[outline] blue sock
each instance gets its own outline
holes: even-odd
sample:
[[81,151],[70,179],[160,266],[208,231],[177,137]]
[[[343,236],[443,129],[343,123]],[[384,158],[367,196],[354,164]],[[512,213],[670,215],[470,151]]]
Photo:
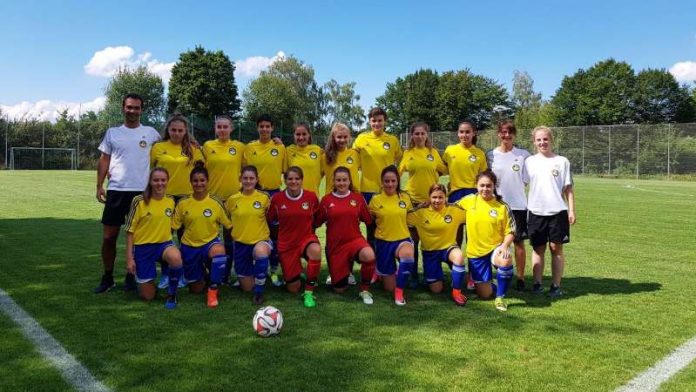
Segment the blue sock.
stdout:
[[496,275],[498,285],[497,286],[497,290],[496,297],[504,297],[507,291],[509,285],[512,279],[513,273],[513,269],[512,265],[507,267],[498,267],[497,270],[497,277]]
[[464,266],[462,265],[453,265],[452,268],[452,288],[455,289],[461,289],[462,283],[464,281],[466,270]]
[[408,280],[409,276],[412,272],[414,264],[414,260],[412,259],[402,258],[399,260],[396,279],[396,287],[397,287],[402,289],[406,287]]
[[168,289],[168,295],[176,295],[179,281],[183,275],[183,267],[179,267],[177,268],[168,268],[168,280],[169,284]]
[[270,272],[274,272],[278,270],[279,263],[279,259],[275,245],[274,246],[272,250],[269,258],[270,264]]
[[212,258],[211,263],[211,267],[210,276],[211,286],[214,287],[221,283],[223,278],[226,266],[227,259],[227,255],[220,255]]
[[266,272],[268,268],[269,262],[269,257],[264,257],[259,259],[255,260],[254,265],[254,274],[255,280],[254,293],[258,294],[263,292],[266,280]]
[[162,261],[160,265],[161,267],[161,275],[164,276],[168,276],[168,274],[169,268],[167,263],[163,262]]
[[229,282],[231,273],[232,263],[233,258],[234,254],[234,244],[232,240],[227,240],[227,238],[224,242],[225,252],[228,258],[228,262],[226,266],[225,271],[223,278],[223,282]]

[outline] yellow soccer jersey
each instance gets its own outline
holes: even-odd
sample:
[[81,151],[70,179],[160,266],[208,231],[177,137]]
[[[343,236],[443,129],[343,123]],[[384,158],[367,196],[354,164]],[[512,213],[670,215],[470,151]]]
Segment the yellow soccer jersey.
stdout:
[[330,193],[333,188],[333,173],[336,168],[342,166],[349,169],[353,186],[356,192],[360,192],[360,179],[359,175],[360,163],[360,156],[357,150],[350,148],[346,148],[345,150],[338,152],[336,160],[332,165],[328,165],[325,154],[322,155],[322,167],[325,177],[325,193]]
[[360,153],[361,169],[361,177],[360,188],[362,192],[379,192],[381,183],[380,175],[383,168],[393,164],[397,164],[402,155],[402,150],[398,140],[394,135],[384,133],[380,136],[376,136],[373,130],[359,134],[352,147]]
[[239,141],[229,140],[223,143],[216,139],[208,141],[203,145],[203,152],[206,162],[206,167],[209,173],[209,189],[210,193],[224,200],[241,189],[240,178],[245,145]]
[[181,242],[186,245],[196,247],[203,246],[217,237],[220,225],[227,229],[231,228],[232,224],[229,218],[221,200],[214,196],[207,195],[203,200],[197,200],[192,197],[187,197],[180,200],[176,208],[172,226],[175,231],[184,226],[184,234]]
[[134,245],[161,243],[172,239],[171,228],[175,205],[173,197],[165,196],[162,200],[157,200],[152,197],[147,205],[141,195],[134,198],[131,204],[131,208],[126,223],[126,230],[134,235]]
[[515,230],[515,224],[508,206],[504,203],[494,199],[487,201],[477,194],[473,194],[465,197],[459,200],[456,204],[466,211],[466,226],[467,238],[466,249],[467,257],[479,257],[487,255],[503,242],[504,238],[507,234],[513,234]]
[[439,211],[434,210],[431,206],[416,209],[409,212],[407,220],[408,225],[416,228],[420,239],[422,250],[443,250],[457,245],[456,238],[458,227],[465,223],[465,211],[455,205],[447,205]]
[[413,208],[411,200],[408,194],[403,193],[389,196],[384,193],[379,193],[372,198],[369,204],[369,211],[375,217],[376,225],[375,238],[386,241],[396,241],[411,237],[410,236],[407,223],[407,212]]
[[284,146],[270,141],[266,143],[262,143],[257,140],[247,144],[244,154],[244,160],[246,164],[255,166],[259,174],[259,182],[261,189],[270,190],[280,189],[282,183],[281,178],[286,169],[286,150]]
[[294,144],[287,147],[286,151],[287,157],[287,162],[286,167],[297,166],[301,168],[304,174],[303,187],[319,195],[319,187],[322,176],[321,166],[322,152],[321,148],[316,145],[309,145],[305,147],[300,147]]
[[486,158],[484,151],[473,145],[467,149],[461,144],[451,145],[446,148],[442,158],[447,165],[450,177],[450,184],[449,186],[450,192],[464,188],[476,188],[475,177],[481,172],[488,169]]
[[261,191],[255,190],[252,194],[246,195],[240,192],[233,195],[228,198],[225,203],[225,207],[233,222],[232,237],[235,241],[250,245],[270,238],[270,233],[266,218],[266,214],[270,201],[269,195]]
[[175,145],[168,140],[153,144],[150,155],[152,167],[164,167],[169,173],[169,179],[166,191],[167,195],[173,195],[177,196],[190,195],[192,191],[189,177],[196,161],[203,161],[204,159],[200,150],[192,146],[192,152],[193,156],[191,160],[183,154],[181,145]]
[[438,183],[440,174],[447,174],[447,168],[442,160],[438,151],[433,148],[422,147],[420,148],[416,147],[405,151],[399,166],[399,171],[402,175],[406,171],[409,176],[405,189],[410,194],[414,201],[421,203],[429,199],[428,191],[431,185]]

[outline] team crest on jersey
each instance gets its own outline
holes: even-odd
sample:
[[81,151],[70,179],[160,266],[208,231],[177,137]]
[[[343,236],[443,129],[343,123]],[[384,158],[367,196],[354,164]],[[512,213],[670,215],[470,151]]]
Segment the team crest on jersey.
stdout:
[[386,150],[390,150],[390,147],[391,149],[390,143],[386,142],[383,143],[383,148]]
[[403,209],[405,209],[407,206],[405,202],[406,201],[401,200],[400,202],[399,200],[399,207]]
[[560,173],[559,170],[554,168],[551,173],[554,177],[558,177]]
[[211,217],[213,213],[212,214],[212,210],[208,209],[206,209],[203,211],[203,215],[206,217]]
[[230,155],[236,155],[237,152],[235,148],[234,147],[230,147],[228,151]]
[[280,209],[287,209],[287,207],[284,203],[283,205],[281,205]]
[[145,140],[141,140],[139,143],[139,146],[142,148],[146,148],[147,146],[147,142]]
[[352,157],[349,157],[346,159],[346,163],[349,164],[353,164],[353,160]]
[[173,213],[172,209],[170,208],[166,208],[165,211],[165,215],[169,217],[171,217]]
[[427,154],[426,159],[429,161],[434,161],[434,156],[431,154]]
[[468,159],[470,160],[468,161],[475,162],[477,161],[477,157],[476,156],[472,154],[473,155],[470,155]]
[[353,199],[350,200],[350,205],[354,207],[358,206],[357,205],[357,201]]
[[307,202],[303,202],[301,206],[303,210],[308,210],[309,208],[309,203]]
[[450,214],[444,216],[444,222],[449,224],[450,223],[452,222],[452,218]]
[[312,159],[317,159],[318,156],[317,155],[315,152],[310,152],[309,157]]
[[253,208],[258,209],[260,209],[262,206],[260,202],[258,201],[254,201],[253,206]]
[[492,218],[496,218],[498,217],[498,213],[497,210],[493,209],[490,209],[489,214]]
[[279,153],[277,149],[273,148],[272,150],[271,148],[270,154],[273,156],[277,156]]
[[516,172],[520,171],[521,168],[519,164],[516,163],[512,165],[512,170]]

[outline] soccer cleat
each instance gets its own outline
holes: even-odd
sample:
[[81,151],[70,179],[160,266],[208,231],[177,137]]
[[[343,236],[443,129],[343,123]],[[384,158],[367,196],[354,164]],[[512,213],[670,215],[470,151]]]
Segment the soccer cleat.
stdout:
[[162,274],[158,283],[157,286],[158,289],[164,289],[168,288],[169,284],[168,277],[167,275]]
[[465,295],[460,292],[462,291],[457,292],[453,291],[452,294],[452,298],[456,305],[459,306],[465,306],[468,300],[468,299]]
[[419,278],[417,274],[410,274],[409,279],[409,288],[413,290],[414,290],[418,289],[419,285]]
[[305,307],[310,308],[316,307],[316,302],[312,291],[305,291],[303,294],[303,302]]
[[564,294],[563,293],[559,286],[556,286],[552,284],[550,287],[548,294],[549,297],[552,298],[557,298],[562,296]]
[[263,293],[255,293],[253,296],[252,301],[254,305],[260,305],[264,303],[265,299]]
[[124,292],[129,292],[133,291],[133,292],[137,291],[137,286],[134,274],[127,273],[125,277],[124,284]]
[[517,292],[518,291],[524,291],[526,287],[525,288],[525,283],[524,279],[517,279],[515,288]]
[[406,302],[404,296],[403,289],[397,288],[395,288],[394,293],[394,300],[396,305],[398,306],[402,306],[406,305]]
[[98,294],[106,292],[111,290],[114,286],[115,285],[112,276],[103,275],[102,277],[99,285],[93,289],[93,293]]
[[374,302],[372,295],[369,291],[365,290],[364,290],[359,293],[359,296],[362,300],[364,304],[368,305],[372,305]]
[[503,312],[507,311],[507,305],[504,301],[503,297],[496,297],[495,302],[495,308],[500,311]]
[[165,301],[165,308],[169,310],[172,310],[176,308],[177,304],[177,299],[176,295],[168,295]]
[[283,285],[283,281],[276,272],[272,272],[270,276],[271,280],[273,286],[278,287],[284,286]]
[[[357,282],[353,274],[351,272],[348,277],[348,284],[353,286],[357,284]],[[376,272],[373,276],[373,282],[376,281],[375,276],[376,276]]]
[[468,281],[467,279],[466,289],[469,291],[474,291],[475,289],[475,282],[473,280],[469,279]]
[[543,287],[541,283],[542,282],[535,282],[532,289],[532,293],[537,294],[542,294],[544,291]]
[[330,276],[327,276],[325,283],[325,285],[330,286],[332,285],[332,281]]
[[207,294],[207,306],[210,308],[216,308],[218,305],[218,289],[216,288],[209,288]]

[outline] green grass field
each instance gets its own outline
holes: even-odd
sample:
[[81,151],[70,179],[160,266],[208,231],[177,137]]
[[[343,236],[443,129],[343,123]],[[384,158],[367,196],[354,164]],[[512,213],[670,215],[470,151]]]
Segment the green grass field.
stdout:
[[[117,289],[104,295],[90,294],[100,276],[101,206],[94,198],[95,175],[91,172],[0,172],[0,287],[6,291],[92,373],[113,390],[249,390],[253,389],[304,390],[440,390],[607,391],[619,387],[696,334],[696,290],[694,233],[696,182],[649,181],[576,178],[578,223],[572,230],[572,243],[566,247],[567,264],[563,298],[556,300],[510,291],[508,313],[498,313],[491,302],[473,300],[464,308],[455,307],[447,295],[432,295],[422,290],[407,293],[408,306],[395,307],[389,295],[375,287],[375,305],[368,307],[359,302],[355,288],[341,296],[319,289],[317,309],[305,310],[297,296],[269,287],[266,301],[284,311],[285,327],[280,337],[265,339],[256,337],[250,325],[254,309],[249,296],[224,287],[219,309],[207,310],[202,298],[183,292],[178,309],[166,312],[160,299],[148,305]],[[65,390],[70,388],[6,316],[0,314],[0,390]],[[670,392],[696,390],[696,366],[692,364],[663,387]],[[117,268],[124,267],[122,245]]]

